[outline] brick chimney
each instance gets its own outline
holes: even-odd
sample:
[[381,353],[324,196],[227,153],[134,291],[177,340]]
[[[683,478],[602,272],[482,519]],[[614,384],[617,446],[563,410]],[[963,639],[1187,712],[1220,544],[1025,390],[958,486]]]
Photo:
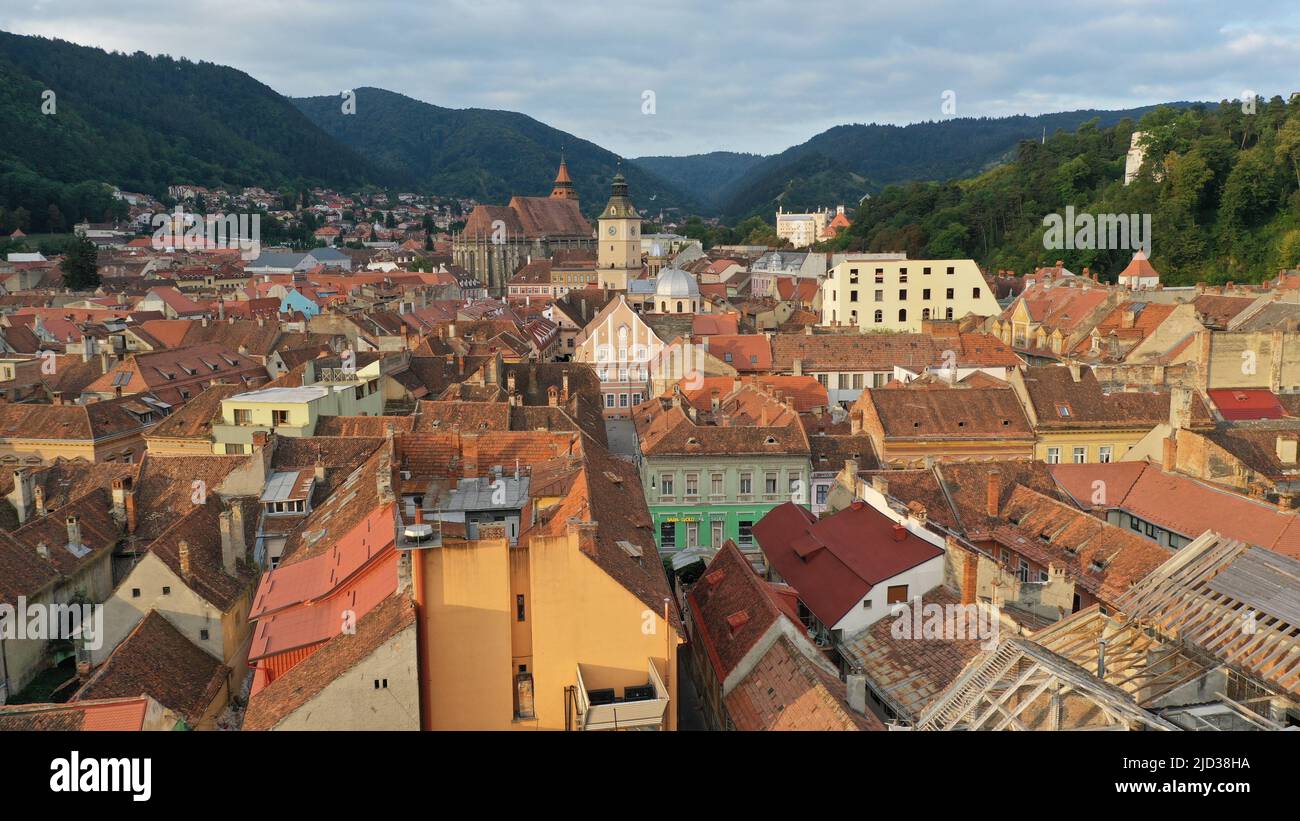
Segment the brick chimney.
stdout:
[[585,521],[572,517],[568,522],[568,531],[571,536],[575,537],[580,551],[594,558],[597,554],[596,536],[598,527],[598,523],[594,521]]
[[1171,472],[1176,469],[1177,461],[1177,447],[1175,439],[1172,433],[1163,440],[1162,459],[1162,469],[1166,472]]
[[46,515],[45,494],[43,487],[38,485],[33,488],[33,512],[36,517],[41,517]]
[[236,576],[238,571],[238,561],[247,557],[242,509],[237,505],[233,505],[229,510],[222,512],[219,516],[219,526],[221,542],[223,568],[230,576]]
[[906,539],[908,532],[906,526],[900,523],[895,523],[892,528],[892,540],[895,542],[901,542]]
[[134,532],[136,523],[135,518],[135,503],[132,485],[132,479],[128,477],[122,477],[112,480],[112,516],[121,525],[125,526],[128,533]]
[[986,515],[990,517],[997,517],[1000,511],[1001,481],[1001,473],[995,470],[988,473],[986,484]]
[[191,558],[189,546],[187,540],[181,540],[178,544],[178,554],[181,574],[182,578],[188,581],[192,578],[192,571]]
[[963,550],[957,555],[962,555],[964,559],[962,570],[961,592],[963,605],[975,605],[977,601],[978,575],[978,556],[972,552]]
[[10,499],[17,513],[18,523],[22,525],[33,513],[33,499],[35,486],[34,477],[31,470],[27,468],[18,468],[13,471],[14,488],[10,495]]
[[69,514],[66,519],[66,524],[68,539],[68,547],[79,548],[83,545],[82,535],[79,518],[76,514]]

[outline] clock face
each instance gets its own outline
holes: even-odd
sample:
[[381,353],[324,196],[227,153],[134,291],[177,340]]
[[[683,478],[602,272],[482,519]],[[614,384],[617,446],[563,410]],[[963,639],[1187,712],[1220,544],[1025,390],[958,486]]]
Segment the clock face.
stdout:
[[610,236],[614,236],[616,233],[616,227],[612,226],[608,229],[608,232]]

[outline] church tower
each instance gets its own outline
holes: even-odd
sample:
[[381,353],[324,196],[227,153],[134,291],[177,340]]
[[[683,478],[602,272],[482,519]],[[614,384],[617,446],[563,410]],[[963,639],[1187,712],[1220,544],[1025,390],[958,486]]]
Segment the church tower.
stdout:
[[612,195],[598,220],[597,255],[597,273],[600,287],[626,291],[630,279],[636,278],[642,270],[641,245],[641,219],[628,194],[628,184],[621,173],[621,163],[612,183]]
[[576,203],[579,198],[568,171],[566,163],[562,153],[561,162],[556,176],[550,198],[572,200]]

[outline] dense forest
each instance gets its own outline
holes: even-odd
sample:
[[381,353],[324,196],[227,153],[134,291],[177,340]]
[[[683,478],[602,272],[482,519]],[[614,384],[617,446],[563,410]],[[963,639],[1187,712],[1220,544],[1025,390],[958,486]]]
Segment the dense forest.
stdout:
[[123,205],[114,201],[109,185],[162,197],[168,185],[182,182],[209,186],[326,183],[353,185],[386,182],[383,172],[318,129],[285,98],[240,71],[216,65],[142,54],[119,54],[45,38],[0,33],[0,173],[0,228],[20,228],[29,233],[60,233],[82,219],[99,221],[122,215]]
[[[562,155],[565,159],[584,213],[598,215],[610,196],[610,182],[618,166],[619,156],[603,148],[516,112],[481,109],[448,109],[375,87],[354,89],[355,113],[344,114],[340,95],[294,99],[294,103],[320,128],[358,151],[391,175],[404,174],[418,190],[503,204],[513,195],[548,196]],[[700,209],[700,203],[675,185],[629,161],[621,166],[633,198],[642,211],[654,214],[667,207],[693,212]]]
[[722,151],[717,151],[709,153],[683,156],[648,156],[635,158],[632,162],[646,169],[680,188],[711,208],[717,209],[723,205],[723,194],[734,182],[741,178],[764,159],[763,155]]
[[[1128,118],[1107,129],[1089,121],[1072,133],[1058,132],[1044,139],[1021,141],[1011,161],[975,177],[953,182],[919,182],[890,187],[861,204],[851,228],[826,246],[831,250],[905,251],[914,258],[973,258],[986,267],[1023,272],[1062,258],[1074,272],[1086,266],[1113,276],[1130,260],[1130,250],[1045,250],[1044,217],[1072,206],[1078,214],[1151,214],[1153,263],[1168,283],[1257,281],[1300,264],[1300,97],[1288,103],[1276,97],[1245,103],[1227,100],[1216,106],[1160,107],[1136,122]],[[1125,157],[1134,131],[1145,132],[1146,160],[1136,180],[1124,186]]]
[[[1092,119],[1105,128],[1126,119],[1141,117],[1155,106],[1118,111],[1088,110],[1003,117],[957,118],[904,125],[852,124],[833,127],[786,151],[762,159],[717,193],[723,217],[733,222],[755,214],[770,220],[779,206],[795,212],[841,204],[854,207],[864,195],[874,194],[887,185],[919,180],[947,180],[977,175],[1011,158],[1019,141],[1076,129]],[[1168,104],[1177,108],[1192,105],[1180,102]]]

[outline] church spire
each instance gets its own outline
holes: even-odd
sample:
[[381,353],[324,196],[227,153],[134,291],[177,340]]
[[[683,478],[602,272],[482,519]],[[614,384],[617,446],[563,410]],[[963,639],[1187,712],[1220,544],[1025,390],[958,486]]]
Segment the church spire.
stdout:
[[566,162],[562,150],[561,161],[554,183],[550,198],[563,199],[578,200],[578,195],[574,187],[568,171]]

